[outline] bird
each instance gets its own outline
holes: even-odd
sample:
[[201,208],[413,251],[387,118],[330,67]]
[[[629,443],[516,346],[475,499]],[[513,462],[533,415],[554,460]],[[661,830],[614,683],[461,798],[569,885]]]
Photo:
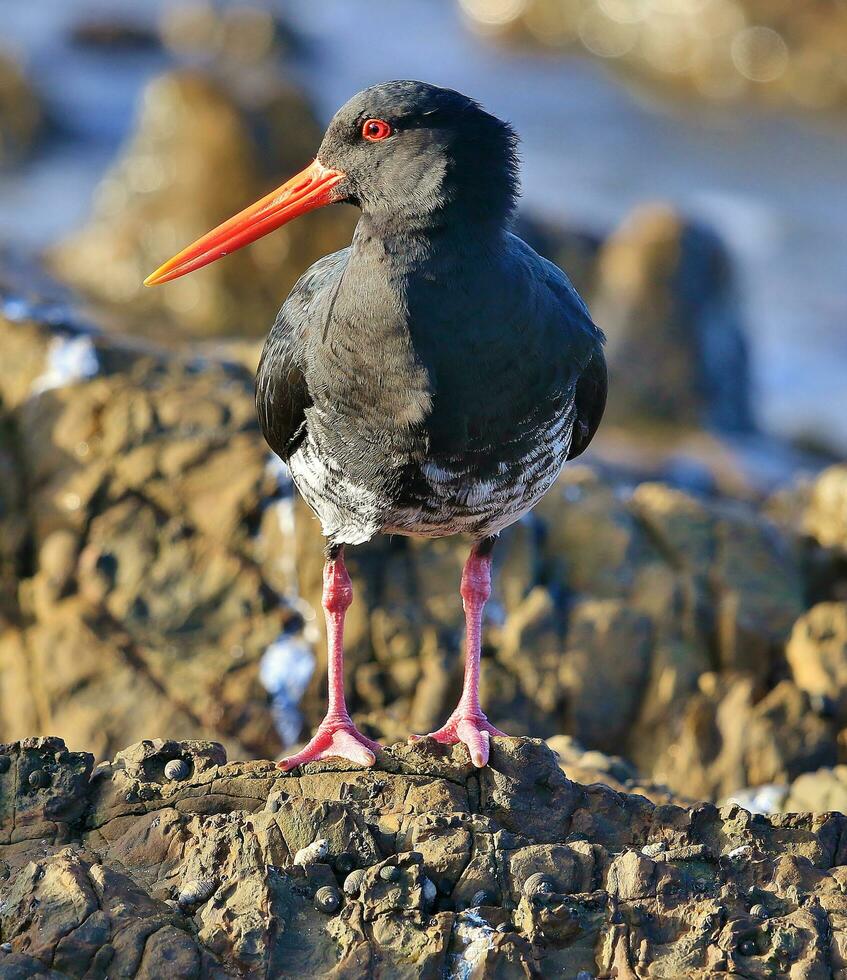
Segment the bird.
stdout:
[[483,713],[479,695],[482,613],[491,592],[492,553],[499,532],[528,513],[554,483],[566,461],[580,455],[593,439],[605,409],[607,381],[603,334],[566,274],[511,232],[519,190],[518,138],[512,126],[456,90],[412,80],[396,80],[370,86],[352,97],[331,119],[313,162],[281,186],[181,251],[145,280],[145,285],[161,285],[215,261],[315,208],[346,201],[361,211],[350,245],[315,262],[294,285],[267,337],[256,374],[256,406],[261,429],[271,449],[288,465],[296,489],[318,518],[326,541],[322,601],[327,627],[328,711],[306,747],[278,763],[283,771],[333,756],[364,767],[374,765],[381,746],[358,730],[349,714],[344,689],[344,620],[354,594],[344,552],[380,534],[434,537],[463,534],[471,540],[459,588],[465,615],[465,675],[458,703],[443,726],[423,737],[447,745],[464,744],[475,767],[488,765],[492,738],[504,736]]

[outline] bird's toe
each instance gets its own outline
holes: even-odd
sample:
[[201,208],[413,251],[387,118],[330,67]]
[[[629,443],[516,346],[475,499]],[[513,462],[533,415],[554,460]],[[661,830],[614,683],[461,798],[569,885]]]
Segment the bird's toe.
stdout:
[[467,747],[472,763],[478,768],[482,768],[488,764],[490,753],[490,738],[494,736],[507,737],[504,733],[491,724],[483,714],[470,716],[452,716],[443,727],[427,735],[410,735],[409,742],[414,744],[424,739],[431,739],[441,744],[450,745],[461,743]]
[[462,720],[456,727],[456,733],[458,738],[468,749],[471,760],[475,767],[482,768],[488,764],[490,749],[490,736],[487,730],[479,728],[472,721]]
[[369,767],[376,763],[376,753],[383,747],[378,743],[368,738],[358,731],[352,723],[323,723],[319,727],[315,735],[303,750],[279,762],[278,766],[283,772],[287,772],[301,765],[330,758],[340,758],[358,765]]

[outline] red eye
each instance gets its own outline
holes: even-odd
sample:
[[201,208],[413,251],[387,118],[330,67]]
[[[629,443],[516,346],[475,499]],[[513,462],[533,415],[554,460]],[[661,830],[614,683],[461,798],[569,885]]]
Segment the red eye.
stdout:
[[361,130],[363,138],[370,141],[378,141],[383,140],[391,136],[393,131],[391,125],[384,121],[379,119],[369,119],[364,122]]

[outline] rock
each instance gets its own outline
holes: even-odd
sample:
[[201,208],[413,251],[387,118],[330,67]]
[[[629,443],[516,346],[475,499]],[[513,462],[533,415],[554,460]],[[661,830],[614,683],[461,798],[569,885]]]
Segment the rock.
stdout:
[[704,424],[723,431],[749,431],[752,427],[748,354],[727,251],[717,235],[707,228],[683,218],[667,205],[647,205],[635,210],[605,242],[600,252],[592,311],[597,323],[602,323],[608,339],[607,353],[610,375],[610,394],[607,414],[608,422],[636,421],[695,427]]
[[[749,506],[722,499],[703,500],[659,484],[640,484],[634,491],[608,481],[588,467],[572,466],[534,512],[532,520],[503,532],[495,565],[495,600],[487,627],[482,674],[485,701],[495,722],[507,731],[546,735],[558,729],[574,736],[589,749],[610,750],[632,759],[646,778],[686,798],[723,795],[747,784],[754,770],[765,780],[797,774],[805,764],[824,765],[835,757],[833,724],[807,713],[802,695],[794,686],[762,702],[756,722],[759,761],[743,749],[729,704],[725,730],[708,743],[699,737],[697,725],[715,706],[702,700],[701,677],[734,678],[740,686],[721,687],[722,696],[739,698],[749,709],[772,689],[793,624],[804,608],[802,574],[790,542]],[[405,737],[414,724],[425,729],[442,716],[458,693],[461,671],[461,610],[455,591],[464,555],[464,542],[373,541],[349,554],[356,591],[348,633],[348,653],[357,696],[367,705],[366,720],[390,739]],[[320,603],[320,542],[316,525],[299,503],[294,514],[295,563],[299,574],[299,592],[313,608]],[[316,725],[324,710],[322,646],[317,647],[318,664],[303,701],[304,714]],[[792,728],[768,743],[772,714],[789,710]]]
[[318,258],[349,243],[354,217],[352,209],[332,208],[301,223],[295,223],[243,251],[163,290],[142,288],[142,280],[171,255],[302,168],[318,149],[321,132],[310,106],[300,91],[273,81],[239,98],[223,83],[203,74],[182,70],[153,80],[142,96],[135,132],[99,188],[89,225],[52,250],[52,264],[60,276],[100,300],[120,307],[121,317],[137,314],[132,328],[165,337],[175,328],[190,334],[263,336],[301,271]]
[[260,69],[271,69],[279,58],[296,51],[302,46],[297,35],[271,12],[260,5],[246,3],[231,7],[217,8],[210,4],[201,2],[177,4],[165,8],[160,19],[160,34],[166,46],[177,56],[247,75]]
[[[565,649],[561,659],[559,688],[567,699],[567,729],[584,743],[609,752],[619,745],[631,731],[643,694],[643,685],[647,676],[652,644],[652,625],[650,619],[629,608],[620,599],[586,600],[572,608]],[[627,651],[622,664],[619,660],[621,650]]]
[[[256,430],[251,377],[243,369],[221,365],[200,373],[187,362],[129,353],[98,338],[99,374],[33,396],[31,386],[41,374],[54,331],[41,323],[0,321],[9,370],[0,369],[0,392],[13,438],[15,474],[29,489],[27,518],[0,546],[10,586],[3,599],[16,624],[0,636],[0,738],[8,739],[68,727],[101,758],[150,730],[186,737],[224,739],[235,750],[273,756],[281,747],[258,669],[266,649],[297,617],[280,600],[281,579],[274,550],[259,556],[280,531],[272,506],[280,490],[267,465],[268,452]],[[28,574],[21,574],[23,535],[27,535],[36,559]],[[18,496],[12,484],[6,520],[13,521]]]
[[[237,757],[274,757],[317,725],[325,710],[325,648],[319,627],[323,545],[317,524],[270,456],[256,425],[250,370],[217,356],[138,349],[76,323],[72,308],[46,307],[33,296],[0,322],[1,464],[11,479],[0,483],[0,617],[0,738],[7,740],[65,730],[101,760],[152,731],[183,739],[220,741]],[[755,502],[688,493],[659,482],[637,482],[595,466],[572,464],[529,518],[504,531],[497,548],[494,595],[487,612],[481,678],[484,702],[493,721],[508,732],[543,737],[565,733],[585,748],[570,751],[567,764],[593,779],[660,801],[724,797],[742,788],[781,782],[841,762],[838,708],[789,665],[785,649],[813,591],[835,601],[843,577],[837,558],[802,530],[804,503],[763,514]],[[362,729],[390,741],[440,726],[456,701],[461,686],[463,621],[458,585],[467,545],[460,539],[421,541],[379,538],[349,553],[356,598],[346,624],[349,705]],[[55,350],[84,340],[88,357],[48,388],[42,384]],[[831,660],[829,641],[818,633],[811,637],[822,664]],[[490,887],[483,880],[463,901]],[[810,549],[830,558],[810,563]]]
[[803,529],[823,547],[837,551],[843,556],[847,553],[847,465],[832,466],[819,476],[814,483],[806,511],[803,517]]
[[43,115],[40,102],[20,67],[10,55],[0,52],[0,167],[7,168],[18,162],[31,151],[43,126]]
[[829,467],[813,478],[807,475],[801,476],[790,485],[774,492],[765,503],[763,510],[782,530],[792,542],[796,560],[803,570],[806,581],[806,591],[810,603],[847,600],[847,575],[844,558],[847,553],[847,466],[836,465]]
[[843,106],[847,98],[847,81],[831,69],[838,61],[844,41],[844,23],[836,6],[818,5],[809,10],[783,10],[764,0],[741,0],[730,9],[720,2],[710,2],[693,9],[683,4],[647,9],[639,18],[619,16],[619,9],[547,0],[531,0],[502,7],[487,0],[461,0],[462,11],[481,34],[524,45],[528,43],[568,51],[575,49],[615,67],[622,73],[665,92],[725,104],[728,100],[751,99],[770,105],[780,103],[818,111]]
[[796,621],[786,648],[786,656],[795,683],[812,697],[826,699],[841,724],[847,723],[847,605],[843,602],[829,602],[816,604]]
[[69,38],[74,45],[80,48],[112,53],[117,50],[131,52],[155,51],[159,46],[159,40],[155,32],[142,23],[134,19],[124,19],[119,15],[111,16],[83,15],[70,26]]
[[743,675],[704,674],[700,679],[699,692],[687,702],[676,740],[655,764],[656,777],[673,786],[682,781],[692,797],[717,799],[732,795],[741,787],[755,787],[772,783],[786,783],[803,771],[834,763],[837,753],[835,729],[832,722],[815,715],[810,709],[808,698],[789,681],[782,681],[760,700],[756,700],[752,679]]
[[603,240],[595,233],[586,229],[564,228],[537,214],[521,211],[516,222],[515,233],[530,245],[533,249],[553,262],[562,269],[566,269],[569,277],[581,296],[590,295],[595,287],[597,259]]
[[27,539],[28,527],[25,506],[25,490],[21,476],[12,423],[0,397],[0,629],[8,618],[14,615],[15,607],[14,597],[17,586],[16,578],[20,555]]
[[583,783],[603,783],[620,792],[642,795],[657,804],[690,802],[671,792],[667,787],[642,778],[632,764],[620,756],[608,755],[597,750],[587,750],[570,735],[558,735],[548,739],[546,743],[556,756],[563,772],[575,781]]
[[[0,977],[167,976],[206,978],[277,976],[423,976],[479,970],[486,975],[637,976],[711,977],[728,956],[750,973],[778,961],[780,975],[825,976],[843,943],[843,813],[756,817],[736,806],[687,808],[572,782],[562,774],[551,751],[537,740],[495,740],[490,768],[472,771],[459,750],[430,744],[392,746],[379,769],[352,771],[322,762],[285,776],[269,762],[226,763],[221,748],[191,742],[143,743],[122,753],[99,775],[89,780],[90,757],[74,755],[57,739],[3,746],[15,769],[50,764],[70,823],[56,824],[55,796],[31,798],[20,782],[0,773],[0,827],[16,827],[23,812],[38,836],[0,837],[0,860],[10,873],[0,877]],[[298,867],[294,856],[316,837],[328,841],[328,853],[351,855],[359,865],[357,886],[341,888],[330,863]],[[183,782],[163,782],[157,769],[166,754],[194,760],[193,774]],[[271,795],[282,801],[275,813],[264,808]]]
[[782,812],[793,813],[812,808],[815,812],[847,812],[847,766],[839,765],[834,767],[801,774],[791,784],[780,808]]

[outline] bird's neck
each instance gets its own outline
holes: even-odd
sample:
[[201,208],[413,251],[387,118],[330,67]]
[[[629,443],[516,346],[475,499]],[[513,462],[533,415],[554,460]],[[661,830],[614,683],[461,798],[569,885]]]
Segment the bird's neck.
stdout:
[[385,267],[388,274],[437,276],[439,270],[450,269],[458,264],[472,268],[473,261],[487,254],[492,254],[501,249],[505,233],[501,221],[481,221],[465,224],[434,215],[403,216],[402,220],[387,216],[362,213],[353,237],[351,258],[353,262],[374,263]]

